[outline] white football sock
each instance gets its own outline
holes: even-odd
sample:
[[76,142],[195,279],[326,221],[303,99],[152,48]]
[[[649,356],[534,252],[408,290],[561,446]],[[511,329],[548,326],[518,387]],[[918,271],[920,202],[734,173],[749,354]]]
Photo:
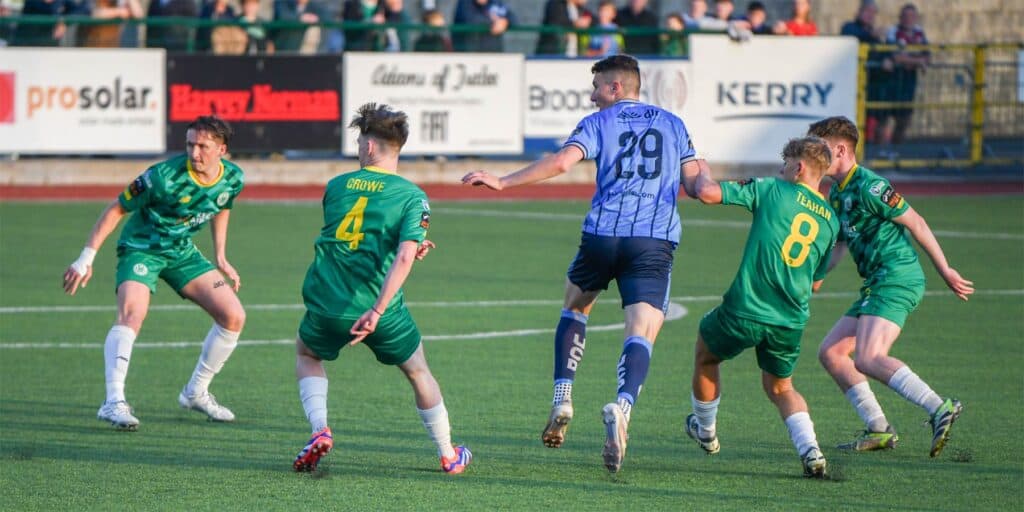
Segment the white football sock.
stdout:
[[207,392],[208,387],[212,379],[222,368],[237,345],[240,333],[227,330],[215,322],[207,335],[203,345],[202,351],[192,376],[186,388],[189,396],[199,396]]
[[880,405],[870,387],[868,382],[864,381],[851,387],[846,391],[845,395],[848,400],[854,407],[856,411],[870,432],[883,432],[890,426]]
[[708,402],[699,401],[691,392],[691,404],[699,426],[700,426],[700,436],[706,438],[714,436],[716,431],[716,420],[720,397]]
[[430,437],[437,447],[439,455],[446,458],[451,458],[456,455],[451,443],[450,425],[447,410],[442,400],[439,404],[429,409],[424,410],[416,408]]
[[793,443],[796,448],[798,455],[803,456],[810,448],[819,448],[816,438],[813,425],[808,412],[798,412],[791,415],[785,419],[785,423],[789,431],[790,436]]
[[923,408],[931,414],[941,406],[943,401],[934,391],[907,366],[904,366],[897,370],[887,384],[895,391],[906,399],[918,405]]
[[327,403],[328,381],[326,378],[313,376],[300,379],[298,382],[300,398],[306,415],[310,423],[313,433],[319,432],[327,427]]
[[106,393],[106,402],[125,401],[124,387],[133,345],[137,335],[133,329],[122,325],[113,325],[105,339],[104,350]]

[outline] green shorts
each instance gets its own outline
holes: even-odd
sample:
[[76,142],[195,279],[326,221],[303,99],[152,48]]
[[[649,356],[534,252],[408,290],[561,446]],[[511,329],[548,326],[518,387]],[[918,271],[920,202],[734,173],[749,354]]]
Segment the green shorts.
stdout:
[[117,251],[118,259],[115,291],[124,281],[136,281],[144,284],[150,289],[151,293],[156,293],[157,278],[161,278],[180,295],[183,287],[196,278],[205,273],[217,268],[207,260],[194,245],[183,250],[154,253],[119,247]]
[[[389,365],[399,365],[408,360],[418,348],[421,341],[421,334],[407,309],[403,307],[397,310],[387,311],[381,318],[375,331],[364,339],[361,343],[367,345],[373,352],[379,362]],[[353,338],[349,331],[358,318],[331,317],[312,312],[307,310],[300,324],[298,335],[304,344],[320,358],[326,360],[336,360],[340,352]]]
[[793,374],[800,352],[803,329],[769,325],[760,322],[744,319],[731,314],[720,307],[716,307],[705,315],[700,322],[699,331],[701,338],[712,353],[724,361],[734,358],[750,347],[756,347],[758,365],[763,371],[780,378],[787,378]]
[[876,283],[862,288],[860,297],[855,301],[845,315],[856,318],[862,315],[870,315],[882,317],[895,323],[902,329],[908,316],[919,304],[924,294],[925,288],[924,280],[897,284],[893,283]]

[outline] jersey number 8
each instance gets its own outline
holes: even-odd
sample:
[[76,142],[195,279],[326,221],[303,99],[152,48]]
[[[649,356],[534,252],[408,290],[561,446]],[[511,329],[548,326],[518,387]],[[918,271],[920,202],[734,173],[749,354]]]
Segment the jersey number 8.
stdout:
[[[811,245],[819,232],[819,226],[816,220],[810,215],[806,213],[799,213],[794,218],[790,228],[790,234],[784,241],[781,250],[783,260],[789,267],[799,267],[805,262],[811,250]],[[800,248],[799,253],[794,257],[792,254],[794,246],[799,244]],[[803,234],[802,232],[804,224],[808,226],[807,233]]]

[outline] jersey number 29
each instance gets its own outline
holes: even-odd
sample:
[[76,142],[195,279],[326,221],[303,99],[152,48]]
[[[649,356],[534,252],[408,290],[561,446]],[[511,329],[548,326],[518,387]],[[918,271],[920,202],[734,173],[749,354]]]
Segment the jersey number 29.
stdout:
[[[661,175],[663,152],[663,136],[661,132],[651,127],[639,137],[631,131],[624,132],[619,136],[620,152],[615,162],[616,170],[616,177],[628,179],[633,177],[635,171],[623,169],[622,159],[631,158],[639,145],[642,161],[636,167],[636,172],[643,179],[654,179]],[[648,167],[647,159],[653,159],[652,166]]]

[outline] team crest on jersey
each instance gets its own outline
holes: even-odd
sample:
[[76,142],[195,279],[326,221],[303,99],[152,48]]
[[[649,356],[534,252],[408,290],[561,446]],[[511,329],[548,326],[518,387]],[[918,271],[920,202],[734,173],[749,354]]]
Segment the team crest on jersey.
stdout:
[[229,193],[225,191],[226,192],[223,192],[217,196],[216,201],[217,206],[222,207],[228,202],[229,196],[230,198]]
[[141,277],[148,275],[149,271],[148,267],[142,263],[136,263],[133,268],[133,272],[137,275]]

